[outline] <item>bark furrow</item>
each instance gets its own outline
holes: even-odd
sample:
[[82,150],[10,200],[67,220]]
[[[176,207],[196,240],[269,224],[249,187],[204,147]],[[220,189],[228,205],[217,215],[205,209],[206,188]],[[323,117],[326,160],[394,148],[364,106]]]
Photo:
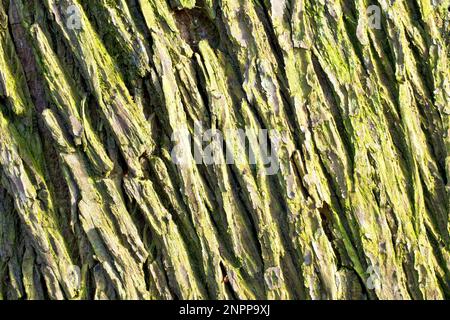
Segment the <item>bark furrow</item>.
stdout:
[[441,0],[103,0],[0,0],[0,299],[450,299],[450,0]]

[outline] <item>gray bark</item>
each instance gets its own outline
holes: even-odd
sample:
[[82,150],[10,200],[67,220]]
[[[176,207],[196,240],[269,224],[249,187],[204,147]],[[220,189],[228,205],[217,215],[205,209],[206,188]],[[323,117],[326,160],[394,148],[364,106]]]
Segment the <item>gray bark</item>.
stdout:
[[[450,76],[450,1],[446,0],[320,0],[0,0],[0,299],[444,299],[450,297],[449,152]],[[270,130],[268,156],[261,140],[248,138],[245,144],[237,143],[236,129]],[[226,148],[195,136],[197,123],[224,134]],[[212,163],[198,162],[193,157],[198,149],[208,152],[216,149]],[[191,145],[182,142],[184,128],[193,138]],[[177,163],[173,155],[184,156],[188,161]],[[226,164],[228,151],[235,161]]]

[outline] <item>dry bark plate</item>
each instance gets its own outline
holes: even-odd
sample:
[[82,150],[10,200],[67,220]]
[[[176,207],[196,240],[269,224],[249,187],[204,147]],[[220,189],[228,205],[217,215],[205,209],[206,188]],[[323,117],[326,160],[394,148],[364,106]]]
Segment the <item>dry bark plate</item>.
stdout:
[[[0,299],[441,299],[450,298],[450,153],[450,0],[69,0],[0,0]],[[178,164],[173,157],[174,148],[184,154],[209,143],[195,138],[189,146],[178,134],[182,128],[193,136],[198,125],[224,133],[239,129],[268,130],[271,155],[277,167],[269,173],[259,139],[250,139],[243,145],[227,142],[226,151],[210,141],[215,157],[211,164],[195,160]],[[226,163],[226,153],[247,160]]]

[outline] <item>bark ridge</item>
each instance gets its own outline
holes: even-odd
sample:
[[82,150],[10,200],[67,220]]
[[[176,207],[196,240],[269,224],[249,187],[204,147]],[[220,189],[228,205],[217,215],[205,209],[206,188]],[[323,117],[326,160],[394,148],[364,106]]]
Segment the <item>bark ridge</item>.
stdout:
[[[450,297],[450,228],[449,224],[450,132],[450,0],[159,0],[0,0],[0,299],[444,299]],[[265,175],[267,165],[259,139],[247,139],[245,148],[226,139],[228,153],[246,160],[226,165],[226,152],[215,152],[215,163],[176,164],[172,156],[175,147],[185,154],[209,144],[196,138],[190,146],[177,134],[183,128],[193,136],[198,125],[224,132],[240,129],[269,130],[271,151],[279,170]],[[251,164],[248,151],[252,150],[255,164]]]

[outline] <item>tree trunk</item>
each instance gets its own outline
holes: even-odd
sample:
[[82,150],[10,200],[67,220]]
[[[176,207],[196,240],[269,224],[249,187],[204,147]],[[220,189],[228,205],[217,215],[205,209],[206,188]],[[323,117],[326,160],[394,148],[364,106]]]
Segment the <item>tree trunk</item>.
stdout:
[[0,299],[438,299],[450,298],[450,228],[449,224],[450,132],[450,0],[115,0],[0,0]]

